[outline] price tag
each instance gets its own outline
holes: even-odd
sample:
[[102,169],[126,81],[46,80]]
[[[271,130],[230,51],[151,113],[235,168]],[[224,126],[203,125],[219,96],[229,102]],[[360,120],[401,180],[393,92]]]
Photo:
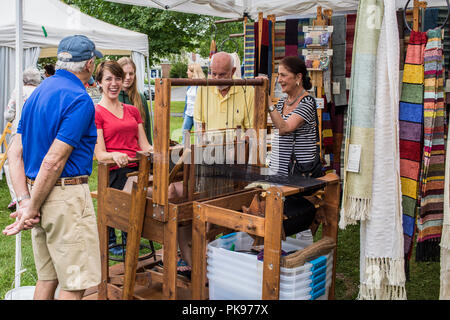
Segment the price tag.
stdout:
[[317,105],[317,109],[324,109],[324,99],[322,98],[316,98]]
[[332,90],[334,95],[336,95],[340,94],[340,82],[333,82]]
[[348,157],[348,161],[346,171],[351,172],[359,173],[360,169],[361,148],[361,145],[350,144],[349,146],[348,153],[349,151]]
[[346,80],[346,90],[350,90],[351,84],[351,78],[347,77]]

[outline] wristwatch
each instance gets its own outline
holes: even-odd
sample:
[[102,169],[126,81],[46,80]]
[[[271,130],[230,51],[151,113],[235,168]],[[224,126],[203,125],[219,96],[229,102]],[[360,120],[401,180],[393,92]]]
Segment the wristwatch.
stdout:
[[272,112],[277,108],[273,105],[272,105],[268,107],[269,112]]

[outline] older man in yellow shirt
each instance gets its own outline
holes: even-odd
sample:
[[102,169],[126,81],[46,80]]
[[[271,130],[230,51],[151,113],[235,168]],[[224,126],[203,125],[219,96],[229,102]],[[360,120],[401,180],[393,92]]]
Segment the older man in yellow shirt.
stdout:
[[[194,109],[194,120],[197,126],[205,122],[206,130],[210,130],[232,128],[239,126],[243,129],[253,128],[254,92],[254,88],[250,86],[210,86],[208,87],[199,87],[196,98]],[[232,56],[225,52],[218,52],[213,57],[211,63],[211,79],[232,79],[236,69],[234,65]]]

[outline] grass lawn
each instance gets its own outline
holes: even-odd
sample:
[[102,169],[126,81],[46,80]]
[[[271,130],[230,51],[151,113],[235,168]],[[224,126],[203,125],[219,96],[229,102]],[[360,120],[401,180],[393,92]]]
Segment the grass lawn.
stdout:
[[[337,300],[353,300],[357,298],[359,282],[359,225],[349,226],[344,230],[339,230],[338,241],[336,286],[335,295]],[[410,264],[410,279],[406,285],[406,289],[408,300],[435,300],[439,299],[440,277],[440,262],[414,262],[415,252],[412,257]],[[5,293],[10,290],[14,279],[15,237],[6,237],[0,233],[0,299],[4,299]],[[35,284],[36,275],[30,236],[30,231],[22,231],[22,240],[23,267],[27,270],[21,277],[22,286]],[[9,212],[7,208],[10,198],[5,178],[0,181],[0,229],[3,230],[6,225],[10,224],[13,220],[9,218]],[[177,139],[177,131],[182,125],[182,117],[171,117],[171,124],[172,140],[182,141]],[[94,161],[93,172],[89,180],[90,190],[97,190],[97,163]],[[172,102],[171,112],[183,112],[184,102]],[[97,209],[97,204],[94,198],[94,205]],[[316,237],[320,235],[319,231]]]

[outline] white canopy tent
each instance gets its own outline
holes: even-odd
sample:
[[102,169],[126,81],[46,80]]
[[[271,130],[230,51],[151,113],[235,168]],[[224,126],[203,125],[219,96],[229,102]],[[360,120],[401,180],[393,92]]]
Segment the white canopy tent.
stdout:
[[[16,117],[20,118],[22,97],[22,73],[25,68],[35,66],[39,57],[52,57],[56,56],[58,45],[61,39],[69,35],[80,34],[86,35],[96,44],[96,48],[104,54],[117,55],[130,55],[137,66],[136,74],[138,87],[141,92],[144,88],[145,64],[149,73],[148,52],[148,39],[147,35],[139,33],[115,26],[89,16],[72,7],[65,4],[58,0],[2,0],[0,14],[0,118],[4,120],[4,111],[13,88],[18,88],[16,100],[18,104]],[[15,278],[15,290],[19,290],[21,286],[20,275],[26,270],[22,270],[21,239],[20,232],[16,237]],[[0,122],[1,133],[4,129],[5,121]],[[0,170],[0,179],[2,174]]]
[[[16,0],[2,0],[0,14],[0,116],[3,120],[4,109],[11,93],[16,84],[15,80],[18,73],[15,66],[16,26],[22,25],[21,43],[23,50],[23,69],[35,65],[39,57],[56,57],[57,47],[61,39],[68,35],[81,34],[86,35],[95,43],[97,48],[104,54],[125,55],[130,55],[136,64],[139,90],[143,92],[146,57],[148,62],[148,39],[147,35],[115,26],[89,16],[70,6],[65,4],[58,0],[20,0],[23,4],[23,21],[16,17],[20,15],[16,13]],[[1,131],[4,127],[4,121],[1,121]]]
[[[112,2],[145,6],[182,12],[222,17],[227,18],[237,18],[241,17],[246,13],[253,19],[257,18],[259,12],[263,12],[265,15],[269,14],[273,14],[279,17],[293,15],[312,15],[316,14],[316,9],[319,5],[324,8],[331,9],[335,12],[340,12],[357,11],[359,0],[333,0],[329,1],[325,0],[247,0],[164,0],[105,0]],[[428,7],[446,6],[447,4],[445,0],[427,0]],[[395,0],[398,8],[403,8],[408,0]],[[411,0],[409,6],[412,7],[414,1]]]

